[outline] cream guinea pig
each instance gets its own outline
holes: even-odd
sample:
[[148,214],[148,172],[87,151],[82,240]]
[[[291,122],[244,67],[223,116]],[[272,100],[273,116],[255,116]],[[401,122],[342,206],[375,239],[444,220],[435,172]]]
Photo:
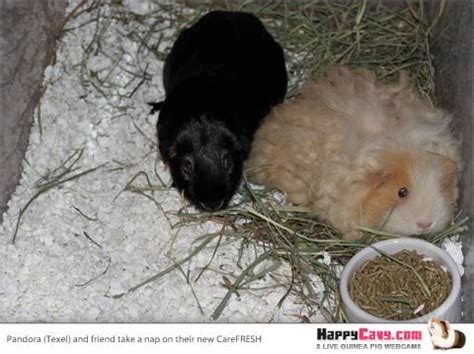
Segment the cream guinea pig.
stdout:
[[345,67],[335,67],[324,77],[314,79],[304,86],[293,100],[275,107],[257,132],[246,167],[248,176],[252,181],[277,188],[286,193],[289,202],[309,207],[313,214],[328,220],[343,233],[346,239],[355,239],[361,236],[358,226],[376,228],[399,235],[417,235],[437,232],[445,228],[451,220],[458,195],[457,179],[461,169],[460,140],[454,136],[450,128],[451,116],[440,109],[436,109],[416,95],[404,72],[396,84],[377,83],[374,72],[366,70],[352,70]]

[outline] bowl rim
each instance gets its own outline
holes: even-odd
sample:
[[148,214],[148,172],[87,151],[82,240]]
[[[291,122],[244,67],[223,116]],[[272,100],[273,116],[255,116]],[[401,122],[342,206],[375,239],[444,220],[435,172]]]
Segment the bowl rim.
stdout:
[[[415,238],[402,237],[398,238],[380,241],[366,247],[361,250],[353,256],[344,268],[339,285],[339,289],[341,296],[342,303],[345,307],[349,307],[359,318],[364,318],[364,321],[378,323],[399,323],[420,322],[424,319],[429,320],[435,311],[444,313],[455,303],[461,289],[461,277],[457,265],[449,254],[441,248],[425,240]],[[427,249],[430,254],[424,254],[428,257],[433,253],[439,254],[445,262],[447,270],[451,275],[452,283],[452,287],[448,296],[442,304],[432,311],[422,316],[416,317],[409,320],[391,320],[378,317],[367,312],[360,308],[352,299],[349,292],[349,274],[354,272],[355,264],[360,260],[366,260],[374,258],[368,256],[373,251],[377,252],[377,248],[383,251],[385,247],[392,244],[399,244],[408,246],[417,245]],[[423,252],[418,250],[417,252]]]

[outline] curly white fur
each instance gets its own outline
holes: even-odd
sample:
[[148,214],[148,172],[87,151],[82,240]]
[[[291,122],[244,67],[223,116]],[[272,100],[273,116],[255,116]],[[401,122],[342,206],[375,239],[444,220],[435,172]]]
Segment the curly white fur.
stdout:
[[[350,239],[359,236],[355,226],[381,227],[390,232],[406,235],[434,232],[443,228],[450,220],[458,193],[457,186],[457,175],[461,169],[460,152],[460,141],[454,137],[450,129],[451,116],[443,111],[432,107],[419,98],[409,86],[406,75],[402,73],[397,84],[384,84],[376,82],[374,73],[366,70],[353,70],[343,67],[335,67],[325,77],[313,80],[303,87],[295,99],[274,109],[257,132],[247,166],[249,176],[253,181],[275,187],[287,193],[290,202],[310,207],[313,213],[330,221]],[[397,192],[405,186],[409,191],[408,197],[401,199]]]

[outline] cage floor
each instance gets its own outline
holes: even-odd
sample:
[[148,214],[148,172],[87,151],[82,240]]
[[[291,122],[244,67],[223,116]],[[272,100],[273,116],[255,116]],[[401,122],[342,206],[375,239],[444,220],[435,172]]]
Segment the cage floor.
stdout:
[[[67,31],[60,41],[55,64],[46,69],[44,85],[47,89],[36,112],[21,181],[9,204],[0,233],[0,321],[177,322],[207,322],[228,290],[223,284],[223,275],[236,276],[241,272],[237,260],[243,265],[253,262],[256,250],[252,247],[243,247],[243,255],[239,255],[240,241],[225,238],[213,256],[217,240],[213,241],[188,262],[177,264],[200,243],[202,234],[219,231],[220,226],[210,221],[203,224],[171,228],[178,219],[166,213],[183,208],[183,200],[172,187],[159,190],[159,176],[169,187],[170,177],[157,152],[156,131],[156,115],[149,115],[148,101],[156,101],[163,97],[161,74],[163,64],[149,51],[142,50],[129,34],[140,29],[134,24],[111,20],[102,34],[87,13],[68,23],[67,27],[81,29]],[[253,289],[233,294],[218,321],[229,322],[285,322],[300,321],[306,315],[304,306],[291,294],[280,308],[277,303],[286,293],[286,288],[276,287],[272,278],[267,277],[252,283]],[[114,298],[155,274],[175,265],[172,271],[142,287],[119,298]],[[137,14],[155,9],[147,2],[124,1],[124,5]],[[147,176],[153,188],[146,193],[158,202],[126,189],[132,180],[135,185],[148,186]],[[460,264],[462,260],[459,243],[450,240],[446,245]],[[29,204],[36,192],[52,181],[61,182],[38,196]],[[14,245],[12,239],[20,212],[22,216]],[[284,263],[275,273],[289,274],[290,270]],[[312,321],[323,321],[323,315],[316,313],[308,318]],[[171,33],[175,30],[172,23],[162,22]],[[71,1],[69,12],[78,2]]]
[[[153,185],[159,185],[154,168],[169,186],[170,177],[158,156],[156,142],[156,115],[150,116],[148,103],[163,97],[161,78],[162,63],[149,53],[139,59],[131,54],[136,52],[136,43],[126,39],[131,28],[121,28],[120,23],[112,21],[100,41],[114,57],[108,58],[103,54],[91,55],[84,61],[84,51],[97,34],[93,23],[67,33],[60,41],[55,64],[47,68],[44,83],[47,89],[36,112],[20,185],[12,197],[0,231],[0,321],[207,321],[228,290],[222,286],[222,274],[239,273],[236,263],[239,246],[232,240],[223,240],[208,269],[196,280],[201,271],[211,260],[217,240],[212,242],[189,262],[134,292],[117,299],[113,297],[186,257],[197,244],[199,236],[219,229],[212,221],[201,225],[170,229],[170,223],[177,222],[176,218],[169,220],[153,201],[123,189],[141,170],[149,176]],[[247,291],[232,297],[219,320],[237,322],[297,321],[302,309],[290,299],[279,309],[277,303],[287,290],[278,288],[255,292]],[[46,176],[52,177],[64,171],[77,157],[77,161],[66,178],[99,166],[97,170],[48,190],[31,203],[22,216],[15,243],[11,243],[19,213],[38,190],[37,184]],[[83,70],[95,71],[99,77],[112,67],[116,58],[121,60],[108,75],[113,84],[106,93],[94,88],[94,83],[84,83]],[[177,210],[183,206],[183,200],[173,188],[152,193],[164,211]],[[142,83],[127,71],[138,72],[146,67],[147,80]],[[154,6],[131,1],[132,11],[149,10]],[[252,260],[254,248],[247,248],[241,260],[243,265]],[[68,26],[72,28],[88,21],[88,16],[81,16],[79,22],[74,20]],[[264,279],[253,286],[271,286],[271,279]],[[143,174],[134,181],[138,185],[147,185]],[[290,272],[283,266],[279,272]],[[71,160],[58,169],[71,156]]]

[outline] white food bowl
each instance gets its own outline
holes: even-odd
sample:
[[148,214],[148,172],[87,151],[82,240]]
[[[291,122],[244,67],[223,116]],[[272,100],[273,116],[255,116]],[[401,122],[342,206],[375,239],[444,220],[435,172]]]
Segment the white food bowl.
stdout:
[[380,255],[374,248],[379,250],[388,254],[393,254],[405,249],[412,250],[431,258],[446,268],[452,279],[452,289],[446,300],[436,309],[426,315],[414,318],[405,322],[418,322],[427,323],[432,316],[438,317],[449,322],[459,322],[461,319],[461,301],[460,297],[461,283],[460,275],[457,266],[449,254],[440,248],[426,241],[413,238],[397,238],[379,242],[365,248],[356,254],[348,263],[344,269],[340,283],[340,291],[342,299],[342,304],[349,322],[372,323],[401,322],[377,317],[361,309],[352,299],[349,292],[349,284],[354,274],[364,262]]

